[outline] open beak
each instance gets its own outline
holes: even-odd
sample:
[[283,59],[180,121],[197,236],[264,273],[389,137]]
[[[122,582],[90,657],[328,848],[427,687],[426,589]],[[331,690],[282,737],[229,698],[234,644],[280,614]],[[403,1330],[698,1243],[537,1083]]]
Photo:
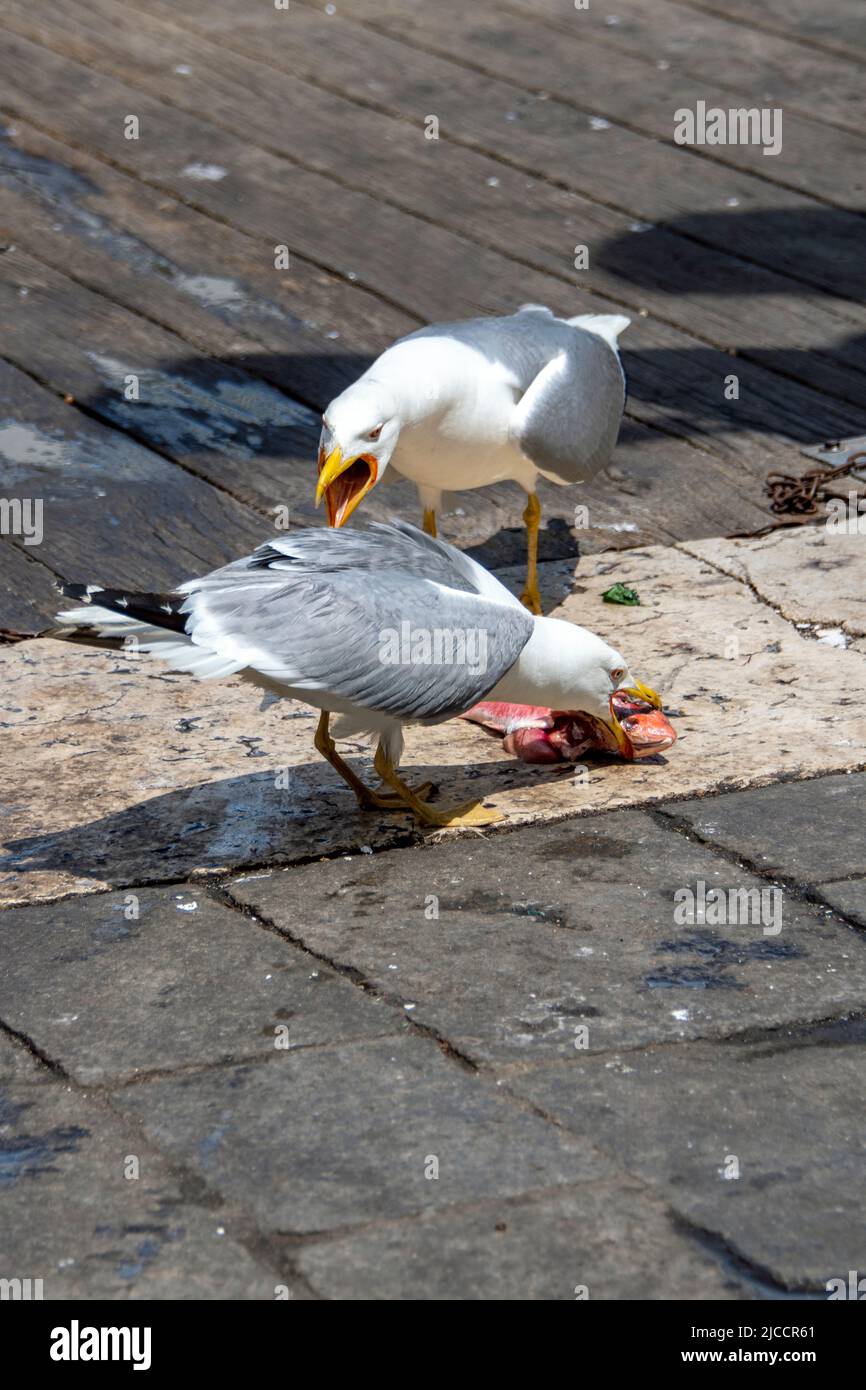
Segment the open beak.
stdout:
[[315,500],[317,506],[324,496],[326,504],[329,526],[342,527],[353,512],[377,481],[378,463],[372,455],[364,454],[344,459],[341,449],[337,446],[326,457],[323,448],[319,450],[317,487]]

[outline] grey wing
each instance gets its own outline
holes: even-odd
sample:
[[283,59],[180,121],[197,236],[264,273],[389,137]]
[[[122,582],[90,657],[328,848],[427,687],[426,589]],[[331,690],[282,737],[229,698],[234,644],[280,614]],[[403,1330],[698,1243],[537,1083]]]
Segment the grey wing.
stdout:
[[244,572],[232,566],[221,584],[215,575],[186,587],[187,631],[194,642],[208,648],[243,651],[249,667],[291,691],[327,694],[339,701],[409,721],[438,721],[463,712],[485,696],[512,666],[532,633],[533,619],[523,609],[462,590],[448,588],[407,571],[391,569],[295,573],[282,557]]
[[625,400],[625,380],[617,355],[603,338],[579,328],[571,328],[568,341],[535,377],[516,406],[510,434],[541,473],[563,483],[586,481],[607,464],[617,441]]
[[259,548],[252,559],[254,564],[261,566],[277,560],[286,568],[311,573],[347,570],[405,571],[451,587],[477,591],[478,585],[461,552],[447,543],[432,537],[406,521],[395,520],[390,522],[373,522],[358,528],[307,528],[288,533]]
[[432,325],[416,330],[402,341],[427,338],[452,339],[474,349],[490,362],[504,367],[515,389],[521,393],[527,389],[547,362],[572,338],[573,330],[565,320],[557,319],[547,308],[527,305],[515,314],[504,316],[494,316]]

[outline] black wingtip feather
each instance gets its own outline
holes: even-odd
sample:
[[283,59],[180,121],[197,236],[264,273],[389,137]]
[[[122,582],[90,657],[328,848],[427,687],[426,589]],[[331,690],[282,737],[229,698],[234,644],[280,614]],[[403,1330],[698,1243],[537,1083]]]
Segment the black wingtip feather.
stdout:
[[161,628],[185,633],[187,615],[180,611],[185,599],[184,595],[166,593],[138,592],[91,586],[60,581],[56,584],[59,592],[65,597],[87,605],[95,605]]

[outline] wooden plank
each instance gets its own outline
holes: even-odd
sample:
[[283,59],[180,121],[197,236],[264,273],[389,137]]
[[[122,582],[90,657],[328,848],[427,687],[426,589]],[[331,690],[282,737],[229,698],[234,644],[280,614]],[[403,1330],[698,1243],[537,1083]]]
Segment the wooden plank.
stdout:
[[705,0],[704,4],[696,0],[679,0],[686,7],[735,18],[741,25],[791,38],[796,37],[805,45],[814,46],[849,57],[866,55],[866,14],[861,0],[823,0],[817,5],[814,0],[763,0],[759,8],[750,0]]
[[[281,236],[306,251],[314,244],[338,266],[351,254],[362,281],[427,320],[457,317],[480,310],[506,312],[525,299],[548,301],[555,309],[575,312],[575,294],[551,279],[356,192],[342,188],[339,194],[341,217],[334,216],[334,185],[305,170],[292,171],[270,154],[240,142],[182,113],[168,113],[157,103],[104,77],[95,90],[89,71],[18,39],[17,71],[26,67],[26,82],[19,78],[17,101],[39,107],[41,84],[65,98],[55,101],[56,123],[73,107],[77,130],[116,160],[125,159],[145,175],[182,189],[184,178],[173,173],[196,150],[218,149],[232,173],[225,180],[202,184],[194,197],[222,218],[236,217],[240,200],[247,228],[271,237],[279,224]],[[814,415],[814,402],[783,381],[767,378],[748,364],[740,364],[751,383],[734,410],[724,401],[722,387],[730,359],[660,325],[641,320],[629,333],[633,346],[629,361],[635,412],[650,422],[690,438],[690,428],[715,451],[738,453],[755,472],[765,471],[773,444],[756,447],[753,424],[765,434],[777,426],[767,417],[766,402],[783,395],[777,415],[780,431],[788,436],[804,428],[808,439],[825,432]],[[133,100],[146,118],[151,138],[129,143],[119,138],[105,107],[124,112]],[[666,402],[656,399],[654,362],[664,360]],[[683,402],[700,407],[692,427],[683,423]],[[610,301],[599,298],[584,307],[610,307]],[[359,243],[356,228],[369,228],[369,234]],[[860,418],[851,418],[845,428],[859,427]],[[290,179],[294,198],[284,196]],[[852,393],[860,398],[859,380]]]
[[[28,546],[20,536],[13,540],[24,563],[15,565],[7,554],[2,568],[10,589],[0,596],[0,627],[19,631],[42,627],[57,607],[43,567],[68,579],[152,588],[169,585],[232,559],[268,534],[267,523],[249,509],[119,432],[93,420],[6,362],[0,362],[0,450],[4,497],[40,503],[42,539],[37,546]],[[30,310],[23,304],[4,306],[4,321],[15,338]]]
[[[656,436],[653,449],[645,449],[645,440],[631,436],[624,448],[633,448],[636,458],[634,462],[627,458],[627,474],[619,489],[637,493],[638,502],[623,503],[622,497],[611,497],[610,480],[603,481],[602,499],[615,508],[613,525],[636,524],[631,518],[635,510],[650,518],[655,527],[663,527],[674,533],[705,534],[718,529],[742,529],[758,520],[732,523],[727,519],[738,510],[751,516],[762,512],[763,500],[760,481],[767,466],[767,455],[757,451],[741,432],[742,418],[721,403],[723,371],[731,362],[722,354],[714,354],[718,366],[700,360],[694,365],[687,356],[694,344],[677,335],[660,341],[658,325],[648,325],[641,329],[651,350],[648,368],[638,354],[630,360],[639,383],[646,372],[646,387],[635,394],[639,408],[645,411],[647,419],[669,420],[684,432],[701,430],[713,449],[736,454],[751,476],[745,476],[743,469],[709,466],[706,456]],[[500,291],[500,283],[513,285],[513,297],[502,306],[511,308],[517,297],[552,298],[550,291],[560,294],[560,286],[546,277],[532,277],[503,258],[486,256],[480,262],[473,248],[455,238],[442,238],[438,230],[414,219],[409,226],[423,240],[424,255],[418,256],[418,248],[411,246],[416,259],[408,269],[392,259],[386,270],[381,261],[374,266],[385,288],[394,296],[395,277],[399,291],[414,296],[418,293],[419,277],[413,274],[417,265],[422,271],[421,289],[423,293],[449,294],[448,309],[454,313],[454,281],[446,279],[450,266],[457,265],[465,277],[456,287],[470,309],[469,296],[477,294],[477,284],[488,281]],[[57,120],[68,105],[60,89],[66,81],[74,92],[78,81],[81,99],[75,109],[80,140],[82,127],[107,143],[113,135],[117,158],[126,153],[106,117],[106,95],[111,97],[118,111],[129,110],[128,91],[115,92],[107,80],[95,92],[90,72],[74,70],[74,65],[57,63],[50,75]],[[178,137],[189,142],[213,139],[213,130],[200,122],[193,124],[187,118],[164,112],[158,104],[138,95],[135,100],[152,126],[151,145],[155,140],[164,178],[167,159],[177,168],[182,152],[177,149]],[[280,214],[285,200],[285,167],[273,160],[273,166],[283,174],[282,181],[262,175],[243,185],[241,195],[245,214],[273,217],[274,188],[279,188]],[[314,223],[315,232],[332,238],[331,248],[349,246],[348,232],[357,255],[356,219],[350,214],[347,230],[325,217]],[[78,348],[81,330],[72,317],[66,331],[67,353],[75,369],[83,371],[85,381],[89,381],[93,362],[74,362],[72,355]],[[699,400],[706,419],[681,424],[683,400]],[[118,410],[117,392],[100,390],[95,395],[96,408]],[[44,73],[43,50],[37,50],[35,67],[28,75],[27,89],[32,93],[35,82],[48,80],[47,74],[39,79],[38,72]],[[237,154],[238,167],[243,166],[243,177],[249,177],[248,169],[264,156],[245,146],[245,164]],[[134,331],[118,318],[109,336],[111,341],[125,343],[127,333]],[[220,465],[220,461],[208,457],[206,450],[203,457],[196,454],[186,460],[200,469]],[[720,419],[727,412],[734,427],[721,442],[715,431]],[[223,480],[238,476],[238,460],[223,460]],[[237,184],[231,199],[222,194],[221,209],[231,211],[239,196]],[[766,384],[773,391],[786,388],[786,383],[772,376]],[[375,236],[370,241],[371,254],[381,258],[382,246]],[[291,480],[288,469],[282,480],[284,485],[282,500],[289,502],[288,489]],[[661,373],[664,391],[660,394],[652,380]],[[128,415],[129,427],[141,428],[149,422],[140,416],[136,427]],[[241,469],[240,477],[244,487],[251,484],[247,472]],[[174,381],[160,381],[167,391],[177,389]],[[221,158],[230,140],[224,136],[219,147]],[[440,313],[434,309],[430,317],[443,317],[443,300],[439,301]],[[381,216],[383,210],[371,205],[370,217]],[[57,369],[53,361],[42,363],[40,370]],[[310,228],[299,218],[304,235],[311,237]],[[49,320],[48,333],[55,334],[58,326]],[[676,389],[678,371],[683,373],[681,390]],[[660,453],[664,455],[662,468],[654,468]],[[97,326],[103,319],[103,308],[95,314]],[[32,352],[32,341],[26,342],[21,351]],[[659,405],[652,400],[653,393],[664,396]],[[143,152],[148,160],[155,157],[150,147]],[[354,214],[358,195],[351,196],[354,200],[349,213]],[[698,505],[693,494],[697,486],[701,498]],[[515,513],[520,509],[514,501],[509,504]],[[652,357],[662,349],[655,367]],[[559,507],[570,507],[574,503],[562,501]],[[220,190],[221,181],[207,187]],[[406,231],[406,219],[401,218],[401,230]],[[480,505],[473,496],[471,507]],[[365,276],[370,272],[365,258]],[[470,513],[470,507],[462,507],[463,513]],[[307,483],[303,495],[308,500]],[[480,534],[490,535],[486,527]],[[364,202],[365,212],[371,200]],[[439,241],[430,243],[435,234]],[[341,244],[338,237],[348,237]],[[152,369],[159,370],[159,360]],[[647,473],[653,475],[651,485]],[[385,246],[394,247],[394,240]]]
[[[191,72],[180,75],[153,62],[154,47],[166,52],[178,30],[141,14],[133,35],[88,21],[79,8],[64,10],[63,42],[76,56],[104,65],[181,106],[261,145],[274,144],[268,132],[275,105],[292,131],[292,155],[348,184],[386,190],[391,201],[510,256],[573,282],[573,251],[565,227],[590,248],[590,270],[579,277],[580,285],[611,296],[633,312],[647,309],[678,326],[830,394],[846,387],[848,400],[863,400],[866,348],[851,331],[854,321],[866,330],[866,307],[836,304],[824,295],[809,294],[801,304],[802,286],[784,276],[754,266],[656,227],[637,236],[632,218],[534,179],[529,202],[523,176],[487,157],[446,141],[420,142],[417,127],[362,108],[300,80],[288,85],[281,73],[198,38]],[[322,34],[302,17],[293,22],[292,63],[303,49],[306,72],[320,64]],[[328,56],[332,79],[363,95],[355,52],[348,63],[332,49]],[[755,315],[754,296],[761,295],[761,314]],[[343,137],[349,127],[353,133],[350,145]]]
[[365,369],[373,357],[397,337],[413,330],[421,321],[293,254],[289,271],[276,270],[261,240],[215,220],[20,121],[0,139],[0,187],[5,191],[0,222],[7,239],[33,252],[48,264],[66,267],[76,280],[164,326],[204,352],[263,375],[296,398],[319,410]]
[[[0,309],[7,327],[5,354],[58,393],[72,394],[84,409],[179,460],[200,475],[267,510],[286,505],[293,524],[321,523],[322,515],[313,509],[314,442],[292,454],[297,437],[293,408],[279,392],[220,363],[187,354],[175,338],[15,249],[0,257]],[[547,484],[541,495],[548,524],[554,521],[544,552],[550,558],[575,551],[575,537],[566,535],[577,501],[589,507],[593,534],[580,536],[584,549],[715,533],[762,524],[763,502],[758,482],[743,477],[741,468],[630,422],[612,474],[579,493]],[[526,500],[516,486],[506,485],[461,495],[443,529],[450,538],[462,544],[488,547],[479,554],[503,564],[518,560],[525,543],[519,518]],[[414,487],[406,482],[376,490],[364,505],[367,518],[400,515],[418,520],[418,501]],[[125,401],[121,384],[132,373],[140,379],[140,400]],[[688,494],[700,478],[699,498]],[[254,537],[259,540],[268,522],[261,522]]]
[[[247,10],[229,26],[220,0],[204,6],[197,0],[188,7],[202,33],[231,26],[231,46],[304,76],[340,95],[349,92],[359,100],[413,120],[420,133],[427,112],[438,115],[442,137],[497,155],[533,178],[541,177],[649,223],[662,224],[684,236],[851,300],[865,298],[861,218],[695,154],[687,148],[660,143],[620,124],[599,131],[573,104],[576,89],[592,116],[618,118],[610,103],[640,103],[634,84],[610,83],[605,57],[588,63],[582,46],[508,15],[498,15],[505,32],[474,34],[475,10],[455,11],[447,5],[414,7],[389,20],[384,1],[376,30],[340,13],[329,17],[300,5],[291,11],[291,42],[275,40],[274,15],[267,8]],[[672,134],[672,112],[683,103],[678,82],[665,97],[656,94],[668,139]],[[847,203],[849,179],[840,180],[837,169],[833,185]],[[168,14],[167,0],[145,0],[150,11]],[[827,129],[821,132],[821,157],[827,166]],[[426,46],[422,52],[402,41],[407,37]],[[765,167],[774,161],[758,155]]]
[[[56,610],[58,597],[52,572],[40,559],[38,553],[40,546],[19,547],[5,536],[0,541],[0,643],[5,643],[15,636],[33,635],[43,630],[49,625]],[[9,500],[10,490],[4,480],[2,496]],[[0,729],[3,725],[2,708],[0,710]],[[22,500],[19,491],[17,500]]]
[[[674,111],[702,99],[710,106],[740,105],[727,90],[678,70],[649,70],[643,61],[623,51],[618,55],[614,82],[611,78],[610,50],[581,23],[581,13],[572,7],[572,32],[560,31],[554,36],[531,17],[496,7],[467,7],[458,0],[439,0],[436,5],[407,5],[404,0],[355,0],[350,10],[351,23],[357,20],[446,58],[475,68],[480,72],[559,97],[586,115],[614,120],[643,140],[648,133],[663,141],[673,142]],[[705,146],[700,162],[723,166],[715,172],[721,177],[726,169],[750,172],[759,179],[811,194],[839,207],[864,206],[866,192],[840,184],[839,172],[863,160],[866,143],[858,129],[840,130],[834,143],[840,163],[828,168],[825,124],[789,109],[784,118],[785,138],[780,156],[768,158],[754,145]],[[262,31],[269,25],[272,49],[277,46],[281,13],[249,11],[228,42],[234,47],[242,42],[249,17]],[[338,13],[330,17],[332,30],[345,23],[348,13],[337,7]],[[148,7],[167,15],[168,0],[147,0]],[[674,151],[694,160],[694,152],[677,147]],[[311,0],[301,0],[321,15],[320,7]]]
[[577,12],[572,0],[508,0],[506,9],[544,21],[572,35],[585,31],[614,54],[625,53],[649,65],[709,81],[735,95],[726,105],[783,106],[785,113],[800,112],[819,122],[847,128],[859,136],[862,132],[862,65],[840,56],[830,55],[798,42],[750,28],[735,14],[690,7],[674,0],[653,0],[651,8],[642,0],[616,0],[615,7],[591,5]]
[[[82,408],[133,435],[265,515],[295,500],[286,495],[286,478],[302,478],[306,492],[313,474],[320,427],[319,416],[259,379],[194,352],[182,340],[92,292],[15,248],[0,258],[0,307],[4,323],[3,354],[61,395],[71,395]],[[139,398],[128,397],[128,381],[132,379]]]

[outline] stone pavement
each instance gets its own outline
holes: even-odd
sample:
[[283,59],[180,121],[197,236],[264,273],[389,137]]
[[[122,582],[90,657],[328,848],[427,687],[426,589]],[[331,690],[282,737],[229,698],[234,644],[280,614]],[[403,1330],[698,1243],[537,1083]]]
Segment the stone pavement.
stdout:
[[[408,729],[404,765],[416,779],[438,782],[443,802],[480,798],[502,810],[511,826],[584,814],[866,766],[866,631],[861,594],[866,593],[866,539],[807,528],[748,542],[718,540],[595,555],[540,566],[545,610],[598,631],[624,653],[634,674],[662,692],[667,707],[678,710],[678,744],[667,758],[634,764],[592,759],[578,778],[569,766],[529,767],[508,757],[497,741],[456,720],[432,729]],[[202,684],[143,659],[39,639],[0,649],[0,707],[6,780],[0,870],[0,905],[276,863],[291,863],[368,846],[375,851],[416,838],[411,816],[358,814],[352,794],[312,748],[312,710],[283,701],[259,713],[260,693],[237,680]],[[636,586],[642,605],[630,608],[603,603],[602,593],[618,580]],[[348,746],[371,781],[371,758],[362,744]],[[521,586],[523,569],[506,578]]]
[[[858,1119],[866,1103],[866,938],[862,935],[864,774],[844,775],[579,820],[233,877],[213,887],[153,886],[18,908],[5,914],[0,1175],[5,1277],[43,1277],[47,1297],[573,1298],[580,1285],[594,1298],[820,1297],[827,1279],[865,1266],[866,1136]],[[765,891],[763,922],[677,925],[673,894],[700,887]]]
[[[866,910],[862,541],[811,530],[756,542],[712,541],[638,552],[545,566],[545,590],[572,616],[615,635],[637,670],[681,710],[679,744],[658,764],[592,763],[585,775],[516,766],[476,730],[455,724],[414,736],[407,761],[434,767],[447,799],[474,790],[505,808],[510,822],[488,834],[421,835],[403,818],[361,817],[309,752],[310,722],[296,706],[256,716],[256,694],[234,682],[198,687],[151,666],[48,642],[24,642],[3,651],[7,791],[0,987],[0,1278],[43,1278],[46,1297],[122,1298],[665,1299],[824,1297],[826,1280],[865,1268],[866,1102]],[[642,607],[611,610],[598,595],[615,578],[638,585]],[[291,770],[288,795],[274,783],[281,764]]]

